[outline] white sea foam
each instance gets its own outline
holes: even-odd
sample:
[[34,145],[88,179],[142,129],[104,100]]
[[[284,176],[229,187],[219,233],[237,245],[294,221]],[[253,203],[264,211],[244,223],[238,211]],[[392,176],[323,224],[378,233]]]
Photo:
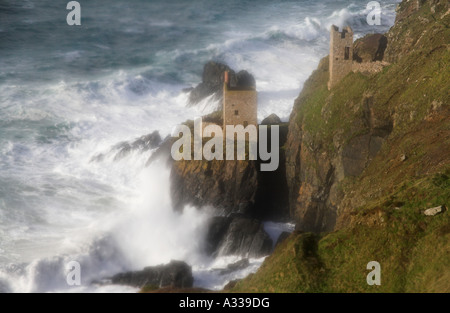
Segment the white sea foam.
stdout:
[[[26,69],[43,68],[42,76],[49,65],[40,63],[38,51],[33,51],[33,58],[22,58],[12,67],[1,57],[0,110],[0,291],[31,292],[136,292],[135,288],[91,285],[91,281],[120,272],[168,262],[172,259],[180,259],[192,264],[196,286],[220,289],[230,280],[244,277],[258,268],[264,259],[251,260],[248,268],[222,276],[217,270],[240,259],[236,257],[209,258],[202,254],[205,214],[192,207],[186,207],[183,213],[172,212],[169,194],[169,172],[162,164],[144,167],[152,151],[134,151],[120,160],[107,153],[118,143],[132,140],[158,130],[163,138],[167,136],[174,125],[209,112],[220,104],[211,97],[195,107],[186,107],[188,94],[179,91],[200,82],[201,66],[211,59],[225,62],[237,70],[246,69],[255,76],[259,93],[259,121],[274,112],[286,121],[304,82],[328,50],[328,34],[331,23],[341,26],[350,21],[359,35],[372,30],[363,25],[366,7],[353,5],[333,11],[317,4],[318,12],[298,6],[298,12],[290,12],[282,4],[270,13],[255,11],[255,15],[242,17],[241,24],[226,23],[214,27],[214,18],[207,14],[198,18],[210,23],[204,30],[212,29],[211,34],[195,37],[190,45],[185,43],[147,52],[149,57],[158,60],[150,64],[123,66],[89,72],[88,77],[70,76],[41,80],[36,69],[36,80],[7,79]],[[129,27],[119,30],[127,36],[139,35],[148,36],[147,28],[182,32],[170,18],[155,16],[142,22],[123,19]],[[65,264],[73,259],[81,263],[83,286],[69,288],[65,281]],[[88,55],[86,46],[49,53],[67,64],[83,61]],[[89,44],[102,51],[97,60],[101,60],[118,48],[110,42],[99,39]],[[274,241],[283,230],[291,230],[293,226],[266,223],[265,228]],[[392,25],[395,15],[389,3],[383,12],[384,25]],[[90,162],[98,154],[106,154],[102,162]],[[148,49],[152,43],[143,41]]]

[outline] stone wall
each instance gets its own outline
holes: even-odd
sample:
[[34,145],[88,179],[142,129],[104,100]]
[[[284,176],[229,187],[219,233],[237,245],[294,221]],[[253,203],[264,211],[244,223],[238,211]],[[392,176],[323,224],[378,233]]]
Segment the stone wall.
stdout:
[[330,90],[333,87],[341,80],[350,72],[352,71],[353,55],[353,32],[351,28],[347,27],[341,32],[339,32],[339,28],[333,25],[331,29],[330,38],[330,77],[328,87]]
[[389,63],[385,62],[375,61],[377,62],[367,62],[361,63],[353,62],[352,69],[353,72],[369,73],[371,74],[381,72],[385,66],[389,65]]
[[253,125],[257,126],[257,92],[255,89],[245,90],[234,90],[225,85],[224,90],[223,115],[224,129],[225,132],[226,125]]

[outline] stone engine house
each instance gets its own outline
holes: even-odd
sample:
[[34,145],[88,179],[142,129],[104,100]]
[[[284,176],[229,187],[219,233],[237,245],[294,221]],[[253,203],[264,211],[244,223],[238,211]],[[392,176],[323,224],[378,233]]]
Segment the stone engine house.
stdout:
[[223,130],[226,131],[226,125],[243,125],[245,128],[249,125],[258,125],[257,116],[257,92],[255,86],[231,86],[228,72],[224,72],[223,109]]
[[352,29],[348,26],[344,28],[342,32],[340,32],[337,26],[333,25],[331,28],[330,41],[330,54],[329,69],[330,75],[328,85],[329,90],[332,88],[349,73],[352,71],[353,57],[353,33]]

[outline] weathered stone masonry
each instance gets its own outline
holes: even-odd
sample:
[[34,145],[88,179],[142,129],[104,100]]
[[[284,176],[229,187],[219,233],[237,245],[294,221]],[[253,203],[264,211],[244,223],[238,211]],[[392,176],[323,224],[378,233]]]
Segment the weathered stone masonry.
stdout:
[[225,76],[223,98],[223,128],[225,132],[226,125],[242,125],[246,127],[248,125],[253,125],[257,126],[258,123],[257,118],[257,92],[255,87],[231,87],[229,81],[228,72],[225,72]]
[[329,90],[332,88],[349,73],[352,71],[353,55],[353,33],[352,29],[348,26],[340,33],[338,27],[333,25],[331,28],[330,39],[330,65],[329,69],[330,73],[330,77],[328,85]]

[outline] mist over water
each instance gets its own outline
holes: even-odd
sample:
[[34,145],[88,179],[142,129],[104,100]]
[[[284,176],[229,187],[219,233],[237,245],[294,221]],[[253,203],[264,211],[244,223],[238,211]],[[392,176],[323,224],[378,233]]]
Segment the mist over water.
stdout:
[[[358,37],[371,32],[386,32],[394,22],[396,1],[380,1],[383,9],[382,26],[369,26],[366,22],[366,1],[268,1],[215,1],[207,0],[185,1],[82,1],[82,27],[67,27],[65,3],[47,0],[3,0],[0,7],[0,291],[9,292],[61,291],[65,292],[110,291],[136,291],[122,286],[91,286],[89,282],[120,272],[168,262],[172,259],[184,260],[193,266],[196,286],[220,288],[230,279],[241,277],[258,268],[263,260],[252,260],[249,268],[230,277],[220,277],[210,269],[225,266],[237,258],[210,259],[204,255],[202,243],[206,213],[188,206],[182,214],[173,212],[169,194],[169,170],[162,164],[145,165],[152,151],[136,151],[117,161],[110,150],[120,142],[129,141],[158,130],[163,138],[179,123],[211,111],[216,104],[207,101],[198,107],[186,107],[188,96],[180,90],[200,83],[203,66],[209,60],[224,62],[236,70],[245,69],[254,75],[259,93],[259,121],[274,112],[287,122],[294,102],[306,80],[322,58],[328,54],[330,26],[350,24]],[[75,288],[67,286],[65,279],[65,264],[73,260],[81,262],[83,286]],[[101,162],[91,162],[98,153],[107,155]],[[285,227],[269,224],[269,230]]]

